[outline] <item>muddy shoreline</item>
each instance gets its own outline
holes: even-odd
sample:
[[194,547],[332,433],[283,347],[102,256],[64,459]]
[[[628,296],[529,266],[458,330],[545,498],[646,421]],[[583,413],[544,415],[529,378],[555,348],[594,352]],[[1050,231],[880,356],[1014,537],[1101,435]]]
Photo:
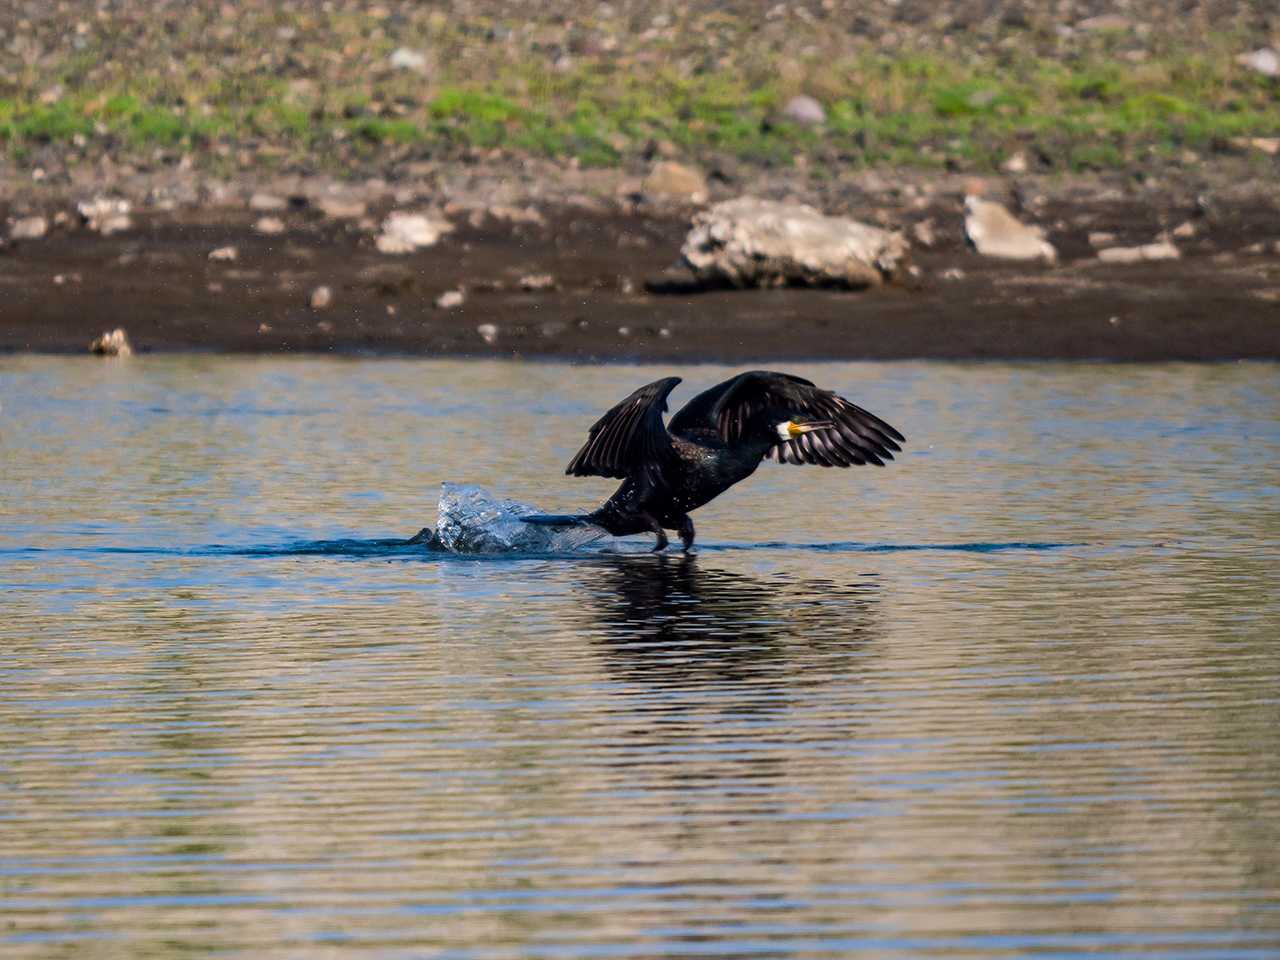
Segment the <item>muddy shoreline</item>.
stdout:
[[[1255,195],[1227,195],[1208,204],[1189,189],[1137,197],[1099,188],[1089,197],[1061,189],[1035,197],[1034,218],[1048,226],[1062,258],[1056,266],[1012,263],[982,258],[963,245],[959,186],[944,183],[931,191],[905,191],[874,204],[851,196],[841,205],[853,215],[908,230],[927,220],[937,240],[912,249],[918,275],[902,285],[862,291],[794,289],[690,291],[675,266],[690,210],[570,198],[520,206],[529,216],[493,216],[479,203],[449,208],[456,229],[435,246],[401,257],[377,252],[368,227],[392,205],[371,204],[363,223],[331,218],[297,195],[275,214],[285,232],[264,236],[253,227],[263,214],[240,203],[135,210],[132,229],[106,237],[72,224],[0,249],[0,352],[85,353],[90,340],[113,327],[125,328],[137,352],[300,352],[549,358],[582,361],[701,361],[953,359],[1039,359],[1134,361],[1280,359],[1280,215],[1261,183]],[[1117,243],[1145,243],[1162,230],[1189,221],[1195,233],[1179,241],[1182,260],[1123,265],[1098,263],[1088,238],[1094,232],[1113,233]],[[308,301],[317,286],[328,286],[332,303],[317,310]],[[464,292],[462,305],[443,309],[435,301],[450,289]],[[209,259],[211,250],[234,246],[235,260]]]

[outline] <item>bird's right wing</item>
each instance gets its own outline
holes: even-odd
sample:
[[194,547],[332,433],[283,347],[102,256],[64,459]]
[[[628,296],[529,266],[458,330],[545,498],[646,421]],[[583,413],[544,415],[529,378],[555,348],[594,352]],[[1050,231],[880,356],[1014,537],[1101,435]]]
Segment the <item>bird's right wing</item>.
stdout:
[[669,393],[682,379],[678,377],[668,377],[643,386],[607,412],[590,428],[588,441],[569,463],[565,474],[577,476],[597,475],[605,477],[624,478],[640,469],[658,467],[675,457],[671,439],[662,419]]

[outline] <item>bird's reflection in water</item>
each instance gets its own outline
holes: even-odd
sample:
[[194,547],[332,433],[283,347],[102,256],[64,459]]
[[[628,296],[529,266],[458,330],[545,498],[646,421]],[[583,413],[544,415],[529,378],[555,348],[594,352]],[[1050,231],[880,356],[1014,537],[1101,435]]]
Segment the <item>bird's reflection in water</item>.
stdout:
[[582,618],[608,673],[612,705],[602,745],[613,756],[609,764],[618,779],[619,803],[652,805],[685,818],[683,842],[700,843],[697,814],[708,806],[744,817],[784,820],[796,801],[793,785],[812,780],[843,782],[844,750],[827,745],[857,742],[866,714],[850,707],[861,697],[861,665],[877,646],[878,588],[874,581],[845,585],[787,574],[748,573],[722,568],[699,557],[622,556],[584,570]]
[[715,684],[767,685],[770,680],[790,686],[847,674],[853,661],[865,655],[876,630],[879,584],[870,579],[851,584],[795,577],[793,573],[772,575],[740,572],[718,567],[699,557],[659,555],[613,557],[589,567],[584,614],[615,679],[660,684],[667,689]]

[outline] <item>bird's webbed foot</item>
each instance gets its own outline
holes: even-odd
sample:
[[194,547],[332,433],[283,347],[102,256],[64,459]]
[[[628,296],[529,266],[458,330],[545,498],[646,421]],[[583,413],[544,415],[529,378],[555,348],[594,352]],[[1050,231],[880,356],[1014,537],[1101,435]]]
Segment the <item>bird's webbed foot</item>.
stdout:
[[691,551],[695,537],[695,530],[693,522],[686,513],[681,519],[678,531],[682,544],[683,552],[687,554]]

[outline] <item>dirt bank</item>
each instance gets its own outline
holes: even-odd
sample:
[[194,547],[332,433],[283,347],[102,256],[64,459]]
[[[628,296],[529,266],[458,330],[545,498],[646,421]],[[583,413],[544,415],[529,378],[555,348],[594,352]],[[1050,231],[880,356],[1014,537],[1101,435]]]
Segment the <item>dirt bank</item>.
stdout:
[[[1157,360],[1280,359],[1280,211],[1258,195],[1199,197],[1189,188],[1143,197],[1098,185],[1087,197],[1061,186],[1029,199],[1032,217],[1048,227],[1062,259],[1055,267],[983,259],[963,245],[958,183],[935,183],[930,190],[894,190],[877,202],[851,194],[826,204],[909,231],[928,222],[936,242],[913,249],[919,275],[905,286],[860,292],[800,290],[690,292],[672,268],[688,223],[688,212],[576,198],[489,212],[477,196],[448,213],[457,228],[432,247],[399,257],[377,252],[372,229],[392,203],[372,204],[364,222],[329,218],[301,194],[270,215],[280,220],[285,232],[263,236],[253,226],[264,214],[240,203],[135,209],[132,229],[105,237],[83,227],[53,225],[44,237],[12,242],[0,252],[0,350],[81,353],[102,330],[124,326],[138,351],[315,352],[522,356],[612,360],[724,360],[955,358]],[[1089,233],[1113,233],[1116,244],[1147,243],[1159,232],[1185,223],[1180,261],[1121,265],[1098,263]],[[308,301],[316,287],[328,286],[332,303],[317,310]],[[462,290],[461,306],[437,307],[441,293]],[[209,259],[212,250],[234,246],[236,259]]]

